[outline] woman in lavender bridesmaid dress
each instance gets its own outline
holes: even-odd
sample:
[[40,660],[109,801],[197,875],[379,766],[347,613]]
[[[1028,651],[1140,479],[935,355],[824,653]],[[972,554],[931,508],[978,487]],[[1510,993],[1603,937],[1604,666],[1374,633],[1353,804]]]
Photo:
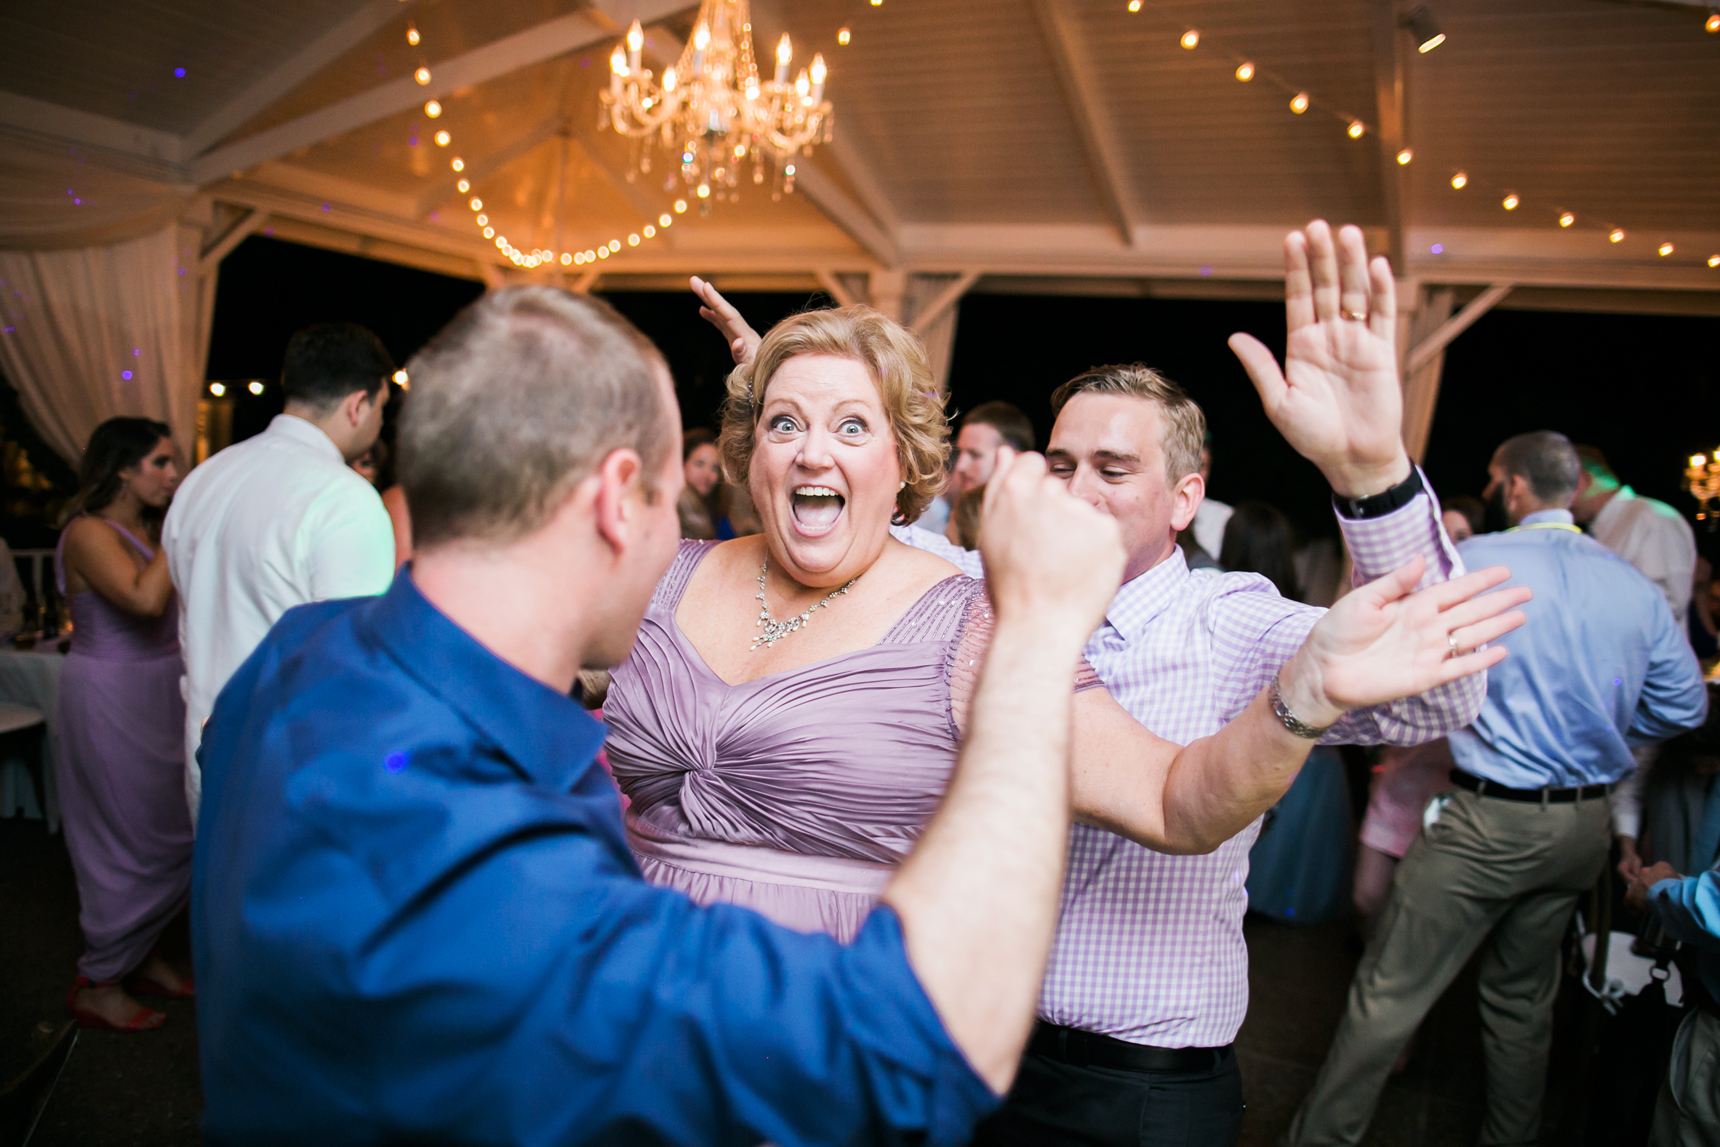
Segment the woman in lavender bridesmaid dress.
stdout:
[[60,679],[56,776],[61,798],[65,836],[77,881],[86,947],[67,1006],[81,1024],[131,1031],[158,1027],[167,1017],[132,998],[122,980],[141,992],[189,998],[194,987],[154,951],[158,936],[188,897],[193,832],[183,794],[183,703],[178,685],[182,672],[173,589],[157,538],[158,525],[178,479],[167,425],[143,418],[114,418],[97,427],[83,456],[79,484],[57,552],[58,580],[70,606],[75,634]]

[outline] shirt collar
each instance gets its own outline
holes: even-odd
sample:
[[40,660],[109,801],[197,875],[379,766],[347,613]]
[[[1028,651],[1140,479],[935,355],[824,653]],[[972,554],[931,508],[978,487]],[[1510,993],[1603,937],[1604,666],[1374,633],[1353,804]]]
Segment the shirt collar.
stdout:
[[559,793],[573,789],[594,761],[606,734],[606,727],[588,715],[580,705],[502,660],[432,605],[413,584],[408,565],[401,568],[387,593],[367,613],[371,634],[414,680],[486,734],[530,781]]
[[323,430],[307,420],[294,415],[282,413],[274,416],[265,432],[278,437],[285,437],[307,446],[344,466],[345,460],[339,448]]
[[1574,524],[1573,514],[1567,509],[1545,509],[1525,515],[1517,524],[1519,528],[1534,525],[1548,523],[1555,523],[1569,525]]
[[1168,557],[1120,587],[1106,613],[1106,621],[1126,639],[1135,640],[1142,635],[1150,622],[1171,604],[1191,575],[1182,548],[1174,547]]

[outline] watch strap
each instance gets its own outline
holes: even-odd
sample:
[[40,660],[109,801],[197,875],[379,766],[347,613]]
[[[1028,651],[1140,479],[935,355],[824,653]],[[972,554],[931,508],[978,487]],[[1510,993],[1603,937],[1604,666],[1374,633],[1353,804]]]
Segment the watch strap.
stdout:
[[1367,519],[1385,516],[1410,503],[1415,496],[1426,489],[1420,469],[1412,464],[1411,472],[1407,478],[1383,492],[1362,498],[1345,498],[1333,492],[1333,502],[1335,509],[1341,516],[1351,519]]

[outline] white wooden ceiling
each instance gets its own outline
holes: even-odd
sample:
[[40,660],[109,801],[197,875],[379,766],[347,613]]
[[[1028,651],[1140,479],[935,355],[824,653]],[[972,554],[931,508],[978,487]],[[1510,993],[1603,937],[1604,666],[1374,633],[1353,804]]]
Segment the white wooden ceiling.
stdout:
[[[66,162],[84,163],[95,197],[147,199],[139,181],[249,228],[494,281],[518,273],[479,232],[469,198],[516,247],[579,251],[621,237],[622,251],[596,266],[610,285],[642,284],[689,272],[806,278],[879,269],[983,273],[988,284],[1186,282],[1197,288],[1268,282],[1279,274],[1282,231],[1316,216],[1361,223],[1405,278],[1462,285],[1506,281],[1546,287],[1720,293],[1720,158],[1720,35],[1705,33],[1701,6],[1570,0],[1428,0],[1448,41],[1425,56],[1394,40],[1399,7],[1386,0],[1146,0],[1138,13],[1112,0],[753,0],[756,37],[764,56],[786,28],[801,60],[825,53],[837,141],[803,162],[798,192],[778,200],[744,180],[739,201],[688,214],[635,249],[624,242],[672,204],[660,155],[652,173],[632,180],[630,143],[595,126],[609,49],[635,14],[662,55],[689,35],[693,9],[678,0],[298,0],[292,5],[245,0],[14,0],[0,10],[0,194],[41,186],[38,207],[52,218]],[[1316,107],[1295,116],[1280,82],[1312,94]],[[456,193],[452,156],[463,158],[472,193]],[[1344,134],[1346,115],[1368,125],[1360,140]],[[1401,81],[1403,120],[1394,130],[1394,85]],[[434,94],[446,111],[432,122],[422,106]],[[1234,76],[1242,59],[1259,69],[1248,84]],[[1188,27],[1203,37],[1192,51],[1177,42]],[[427,88],[410,79],[420,63],[434,76]],[[1391,159],[1400,144],[1414,150],[1407,168]]]

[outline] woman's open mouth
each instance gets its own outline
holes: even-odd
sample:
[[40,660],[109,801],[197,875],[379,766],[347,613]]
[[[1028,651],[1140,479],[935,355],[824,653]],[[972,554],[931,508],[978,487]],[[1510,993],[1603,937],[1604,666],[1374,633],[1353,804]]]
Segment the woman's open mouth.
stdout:
[[791,513],[800,532],[808,536],[821,536],[833,529],[840,517],[845,505],[845,499],[833,489],[825,486],[801,485],[791,491]]

